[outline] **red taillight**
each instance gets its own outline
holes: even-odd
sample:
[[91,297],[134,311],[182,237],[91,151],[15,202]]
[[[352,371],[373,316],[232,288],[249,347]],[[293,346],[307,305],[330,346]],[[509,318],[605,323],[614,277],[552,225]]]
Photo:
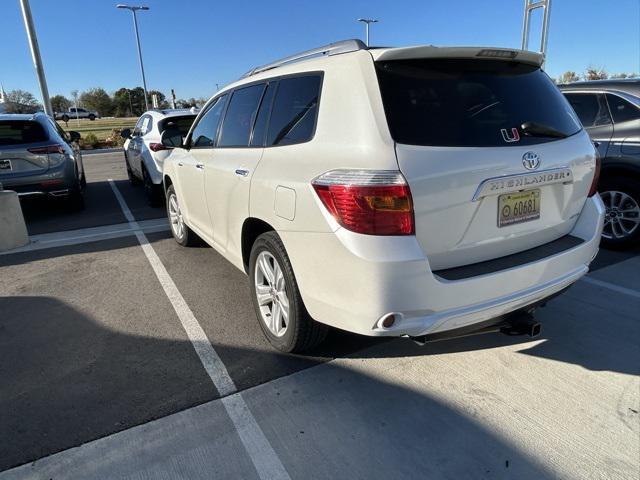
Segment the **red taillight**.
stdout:
[[156,152],[164,150],[168,150],[168,148],[161,143],[151,143],[150,142],[149,147],[153,152]]
[[323,204],[341,226],[356,233],[375,235],[414,235],[414,215],[410,190],[401,174],[394,171],[375,171],[361,170],[353,171],[338,170],[325,173],[311,183]]
[[601,166],[601,157],[596,149],[595,158],[595,170],[594,175],[590,189],[588,194],[588,198],[594,196],[597,192],[598,183],[600,174]]
[[52,145],[47,145],[49,146],[31,148],[27,149],[30,153],[37,154],[65,154],[66,152],[63,145],[57,144]]

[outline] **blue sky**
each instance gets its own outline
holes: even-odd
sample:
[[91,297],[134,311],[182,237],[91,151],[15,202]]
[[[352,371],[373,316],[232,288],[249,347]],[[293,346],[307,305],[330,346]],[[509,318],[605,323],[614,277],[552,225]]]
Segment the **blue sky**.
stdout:
[[[516,47],[520,46],[523,0],[443,0],[379,1],[289,0],[216,2],[203,0],[146,0],[152,10],[138,14],[148,87],[168,93],[174,87],[179,98],[209,96],[216,90],[215,84],[225,85],[253,66],[302,50],[341,39],[364,36],[364,27],[354,20],[363,16],[379,18],[381,22],[372,26],[372,44],[400,46],[419,44],[450,45],[478,45]],[[116,0],[30,0],[51,95],[100,86],[111,92],[123,86],[133,87],[141,84],[130,12],[115,9]],[[640,0],[553,0],[547,67],[550,76],[557,76],[568,69],[581,72],[590,65],[606,68],[610,72],[640,72]],[[26,89],[40,97],[20,11],[18,0],[2,0],[0,7],[0,79],[6,90]],[[540,19],[535,17],[533,31],[538,33]]]

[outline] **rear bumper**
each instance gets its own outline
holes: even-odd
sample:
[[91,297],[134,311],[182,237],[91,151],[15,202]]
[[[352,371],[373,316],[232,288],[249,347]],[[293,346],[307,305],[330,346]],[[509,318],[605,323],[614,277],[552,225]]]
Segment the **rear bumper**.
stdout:
[[78,182],[76,178],[74,163],[70,161],[66,161],[57,166],[50,168],[45,172],[35,175],[12,176],[7,178],[0,178],[0,182],[5,190],[11,190],[16,192],[20,198],[37,197],[61,197],[68,196],[77,188]]
[[[433,273],[415,237],[378,237],[354,234],[343,229],[328,234],[292,232],[281,232],[281,236],[291,260],[305,304],[312,317],[321,322],[343,329],[370,336],[410,336],[415,337],[462,328],[482,323],[539,302],[565,289],[588,272],[588,266],[597,253],[603,224],[604,206],[597,195],[588,199],[570,235],[583,240],[578,245],[535,261],[491,273],[458,280],[447,280]],[[381,327],[381,320],[390,314],[396,315],[396,321],[391,328]]]

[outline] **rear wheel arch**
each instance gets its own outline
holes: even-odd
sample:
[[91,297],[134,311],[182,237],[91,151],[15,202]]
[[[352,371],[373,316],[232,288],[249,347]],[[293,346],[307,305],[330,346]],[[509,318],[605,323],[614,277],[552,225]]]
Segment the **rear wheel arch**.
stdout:
[[257,238],[264,233],[276,230],[270,224],[258,218],[252,217],[248,217],[244,222],[242,227],[241,238],[242,259],[245,273],[249,273],[249,263],[251,254],[251,250]]
[[632,178],[640,182],[640,160],[637,166],[621,163],[607,163],[606,158],[602,163],[602,168],[599,183],[602,183],[606,178],[617,177],[623,177]]

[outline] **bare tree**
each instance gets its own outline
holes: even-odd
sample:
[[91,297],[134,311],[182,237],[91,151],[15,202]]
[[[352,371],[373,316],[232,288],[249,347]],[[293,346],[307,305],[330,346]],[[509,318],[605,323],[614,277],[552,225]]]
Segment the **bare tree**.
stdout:
[[591,66],[586,69],[584,76],[584,79],[589,81],[596,80],[603,80],[609,78],[608,74],[605,69],[601,67],[597,68]]
[[572,71],[567,71],[561,75],[558,80],[558,83],[562,84],[573,83],[579,81],[580,79],[579,75],[576,72]]

